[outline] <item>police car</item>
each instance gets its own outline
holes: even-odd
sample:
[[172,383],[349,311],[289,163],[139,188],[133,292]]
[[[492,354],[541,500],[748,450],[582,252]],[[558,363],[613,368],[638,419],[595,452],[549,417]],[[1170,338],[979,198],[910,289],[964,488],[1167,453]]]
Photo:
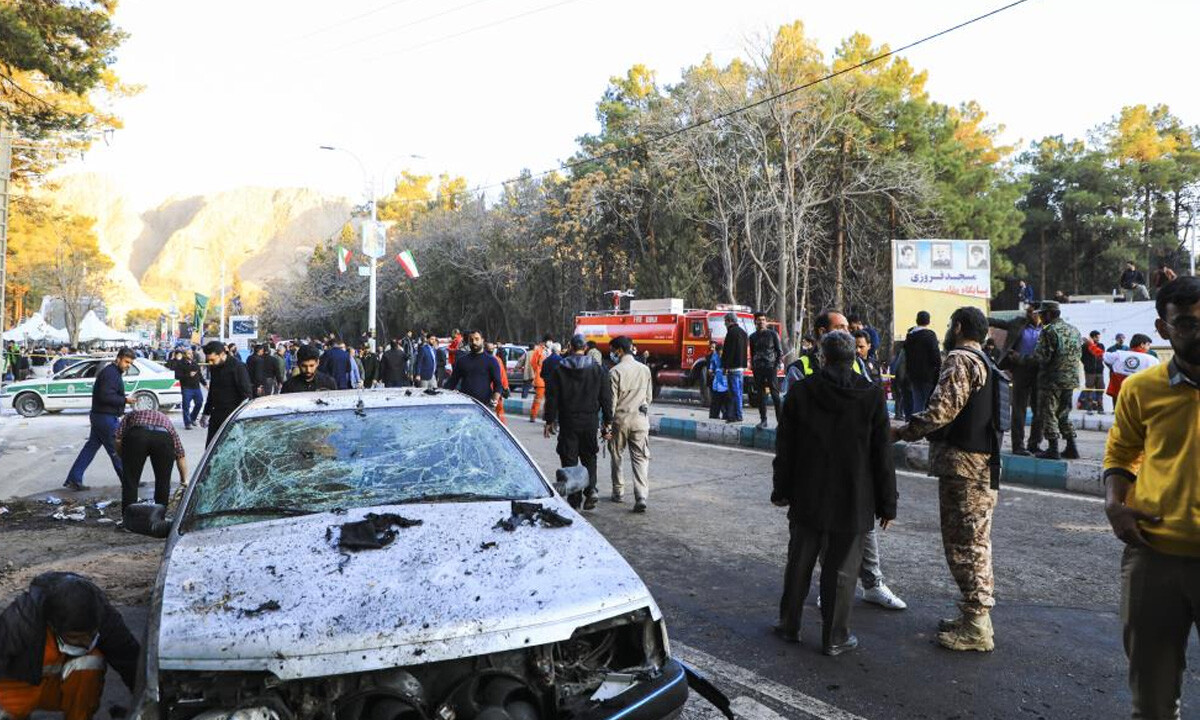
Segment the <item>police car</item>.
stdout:
[[[90,409],[92,390],[96,375],[105,365],[112,362],[113,357],[92,357],[83,359],[46,378],[36,378],[4,385],[0,398],[3,403],[25,417],[35,417],[44,412],[55,412],[75,408]],[[180,404],[182,396],[180,385],[171,370],[151,360],[137,358],[124,375],[125,392],[135,398],[137,409],[169,409]]]

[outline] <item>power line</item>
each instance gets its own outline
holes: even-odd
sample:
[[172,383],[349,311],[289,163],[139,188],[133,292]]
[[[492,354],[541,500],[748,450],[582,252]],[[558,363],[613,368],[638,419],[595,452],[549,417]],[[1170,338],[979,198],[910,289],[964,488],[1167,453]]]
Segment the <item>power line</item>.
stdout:
[[[432,39],[422,43],[371,57],[369,61],[409,53],[436,44],[482,30],[494,27],[526,17],[537,14],[580,1],[581,0],[563,0],[553,4],[537,8],[466,29],[458,32]],[[475,0],[481,2],[487,0]]]
[[491,0],[472,0],[472,1],[451,7],[378,32],[318,53],[320,55],[334,53],[360,45],[408,28],[481,4]]
[[[635,151],[783,98],[846,74],[859,70],[906,51],[1024,4],[1030,0],[1016,0],[1005,5],[860,62],[758,100],[623,147],[578,160],[560,163],[558,167],[488,185],[466,190],[454,195],[472,195],[503,187],[521,180],[543,177],[557,172],[600,161]],[[557,4],[562,5],[578,0],[565,0]],[[548,9],[557,5],[553,5],[542,9]]]
[[298,39],[302,40],[307,39],[338,28],[343,27],[364,18],[369,17],[389,9],[413,1],[411,0],[396,0],[375,8],[343,20],[336,23],[319,28],[302,36]]

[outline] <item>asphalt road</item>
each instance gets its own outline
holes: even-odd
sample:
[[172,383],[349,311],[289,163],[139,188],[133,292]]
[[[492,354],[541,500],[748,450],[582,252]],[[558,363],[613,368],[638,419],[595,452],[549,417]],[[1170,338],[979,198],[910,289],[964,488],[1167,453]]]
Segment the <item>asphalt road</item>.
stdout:
[[[904,474],[899,477],[900,504],[897,523],[880,535],[883,567],[889,586],[909,603],[907,611],[887,611],[859,602],[851,623],[860,640],[859,651],[833,659],[820,655],[820,618],[814,605],[804,615],[802,635],[813,640],[799,646],[784,645],[768,633],[777,613],[787,538],[785,511],[769,505],[771,455],[762,452],[651,438],[651,509],[643,516],[604,499],[590,519],[639,571],[667,615],[672,639],[853,714],[868,718],[1117,718],[1130,714],[1119,620],[1119,542],[1111,535],[1098,498],[1013,488],[1002,490],[993,530],[997,606],[994,616],[997,650],[989,654],[960,654],[939,649],[933,640],[937,618],[953,615],[956,592],[940,544],[935,481],[920,475]],[[517,418],[511,427],[547,472],[557,465],[552,440],[542,439],[541,426]],[[1200,650],[1193,642],[1189,658],[1192,668],[1185,682],[1184,718],[1200,713]],[[606,458],[601,458],[601,496],[610,493]]]
[[[643,516],[629,513],[630,506],[603,501],[589,518],[637,569],[666,613],[675,652],[705,670],[734,698],[739,716],[758,718],[1127,718],[1129,701],[1117,613],[1119,544],[1110,534],[1097,498],[1012,488],[1003,490],[993,529],[998,605],[995,614],[997,650],[990,654],[957,654],[942,650],[932,642],[937,618],[951,614],[957,592],[943,559],[938,527],[936,489],[931,478],[901,474],[899,521],[881,536],[884,570],[890,586],[910,604],[907,611],[889,612],[858,602],[851,623],[861,642],[859,651],[835,659],[821,656],[818,641],[796,646],[782,644],[767,632],[776,617],[787,536],[785,512],[768,504],[771,456],[764,452],[652,438],[650,511]],[[0,497],[56,491],[86,433],[86,415],[65,414],[24,421],[7,416],[0,425]],[[541,426],[513,417],[511,427],[549,476],[558,465],[551,440],[542,439]],[[1185,680],[1184,717],[1200,715],[1200,675],[1193,669]],[[97,486],[113,485],[112,469],[101,455],[86,477]],[[801,629],[806,639],[819,639],[819,615],[810,604]],[[202,430],[183,435],[191,457],[198,459]],[[128,699],[111,673],[107,704]],[[696,701],[686,712],[688,718],[710,718],[713,713]],[[601,496],[608,495],[607,458],[601,458]],[[124,608],[135,626],[144,622],[144,608]],[[1195,669],[1200,654],[1194,642],[1188,657]]]

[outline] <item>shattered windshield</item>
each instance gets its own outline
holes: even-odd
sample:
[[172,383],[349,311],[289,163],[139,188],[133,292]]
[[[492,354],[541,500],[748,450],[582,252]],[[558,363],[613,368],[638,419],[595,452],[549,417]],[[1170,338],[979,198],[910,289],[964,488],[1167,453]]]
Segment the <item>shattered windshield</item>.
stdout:
[[297,514],[412,502],[483,499],[528,499],[550,495],[539,474],[497,422],[476,406],[436,406],[312,412],[237,420],[227,428],[210,457],[191,498],[184,527],[199,528],[242,523]]

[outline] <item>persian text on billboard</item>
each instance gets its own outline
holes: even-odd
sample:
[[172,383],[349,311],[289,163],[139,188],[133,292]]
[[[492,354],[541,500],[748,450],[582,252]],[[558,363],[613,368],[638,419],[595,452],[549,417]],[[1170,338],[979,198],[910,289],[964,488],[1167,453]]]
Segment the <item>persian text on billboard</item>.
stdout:
[[893,283],[896,288],[914,288],[984,298],[991,298],[990,253],[989,241],[924,239],[893,241]]

